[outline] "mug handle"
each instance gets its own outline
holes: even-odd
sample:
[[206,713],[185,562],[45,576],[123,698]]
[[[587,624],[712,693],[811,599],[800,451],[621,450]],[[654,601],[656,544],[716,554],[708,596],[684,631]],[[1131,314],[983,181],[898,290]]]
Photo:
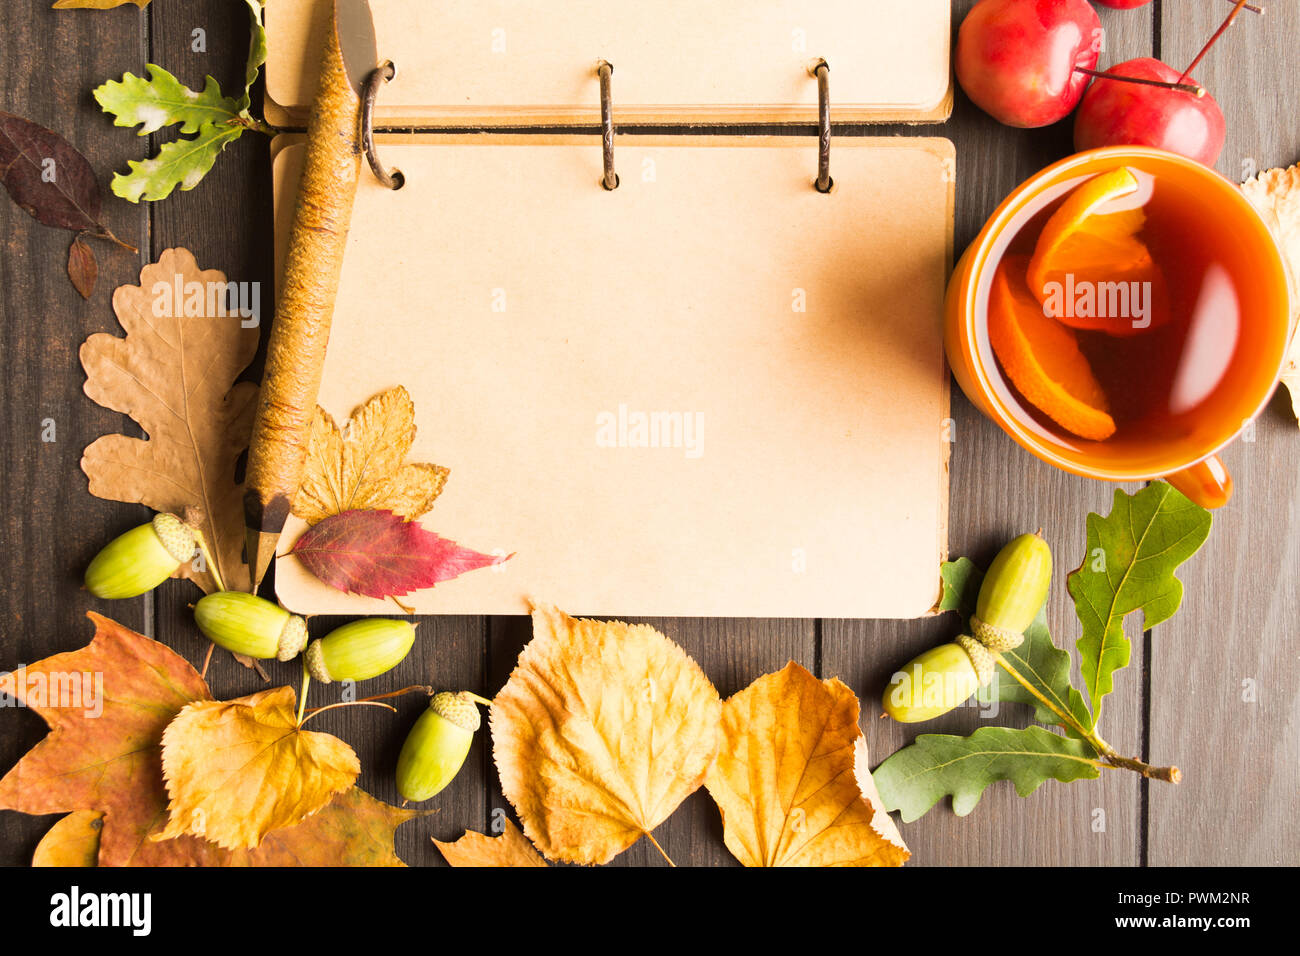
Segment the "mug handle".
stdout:
[[1233,488],[1232,478],[1220,458],[1215,454],[1208,458],[1183,470],[1164,476],[1166,481],[1195,503],[1207,509],[1214,509],[1225,505],[1232,496]]

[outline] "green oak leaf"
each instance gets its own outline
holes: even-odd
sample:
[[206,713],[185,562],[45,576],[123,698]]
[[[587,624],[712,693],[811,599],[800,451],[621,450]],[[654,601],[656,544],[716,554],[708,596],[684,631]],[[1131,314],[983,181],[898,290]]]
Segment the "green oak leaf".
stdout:
[[1067,577],[1067,585],[1084,631],[1076,643],[1080,653],[1082,674],[1096,720],[1100,715],[1102,698],[1113,690],[1113,673],[1129,664],[1131,648],[1122,626],[1125,616],[1141,609],[1147,630],[1170,618],[1180,606],[1184,587],[1173,572],[1199,549],[1208,536],[1212,522],[1211,515],[1165,482],[1156,482],[1132,496],[1116,489],[1112,511],[1106,518],[1094,513],[1087,516],[1087,551],[1081,566]]
[[237,125],[216,125],[209,123],[200,127],[197,136],[191,139],[180,139],[164,144],[155,157],[141,161],[128,161],[130,173],[116,173],[110,186],[115,194],[132,202],[138,202],[142,199],[153,201],[165,198],[178,186],[182,191],[193,189],[211,168],[218,154],[232,141],[245,132],[245,128]]
[[[1082,694],[1070,684],[1071,659],[1068,653],[1055,645],[1047,626],[1045,606],[1025,632],[1025,642],[1014,650],[1003,652],[1001,656],[1045,698],[1085,727],[1092,727],[1092,720]],[[975,609],[984,572],[967,557],[941,564],[942,595],[937,609],[959,611],[965,626]],[[991,685],[976,692],[980,703],[999,701],[1025,704],[1035,708],[1035,719],[1047,725],[1062,725],[1060,717],[1000,666]],[[1066,732],[1077,737],[1077,732],[1065,724]]]
[[195,134],[205,124],[220,124],[237,118],[241,107],[234,99],[223,96],[216,80],[209,75],[202,93],[192,90],[181,83],[168,71],[154,64],[147,64],[148,79],[127,72],[120,81],[108,81],[93,91],[94,97],[104,111],[114,116],[114,125],[122,127],[139,126],[138,136],[148,135],[165,126],[180,124],[180,133]]
[[245,0],[250,12],[251,37],[245,75],[245,84],[242,96],[238,102],[238,109],[241,116],[247,117],[251,102],[250,91],[257,78],[260,69],[267,59],[268,54],[267,37],[263,22],[263,5],[257,0]]
[[970,558],[962,557],[955,561],[943,562],[940,569],[942,590],[940,599],[935,609],[939,611],[959,611],[963,620],[963,627],[975,610],[980,587],[984,573]]
[[913,743],[890,756],[871,773],[886,810],[901,810],[903,822],[914,822],[946,796],[951,796],[953,812],[960,817],[972,812],[986,788],[998,780],[1011,780],[1021,798],[1027,796],[1048,779],[1069,782],[1080,779],[1095,779],[1099,774],[1096,752],[1084,741],[1059,735],[1036,725],[1023,729],[984,727],[967,737],[935,734],[921,734]]

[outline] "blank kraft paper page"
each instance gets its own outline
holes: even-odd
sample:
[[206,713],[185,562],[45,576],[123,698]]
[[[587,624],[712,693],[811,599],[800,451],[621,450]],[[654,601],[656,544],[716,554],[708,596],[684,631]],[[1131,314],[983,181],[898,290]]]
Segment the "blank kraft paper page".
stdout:
[[[422,526],[472,549],[514,557],[401,599],[419,613],[521,614],[531,598],[581,614],[639,616],[912,617],[933,606],[946,545],[948,381],[939,318],[951,251],[953,147],[942,139],[837,139],[832,152],[833,193],[815,191],[816,142],[806,138],[618,137],[619,189],[600,188],[600,141],[586,137],[432,136],[381,138],[383,160],[405,173],[405,188],[390,192],[364,172],[357,196],[320,397],[320,405],[340,423],[370,397],[400,384],[410,390],[419,431],[410,459],[447,466],[450,479]],[[276,591],[286,607],[301,613],[400,614],[394,603],[344,594],[317,581],[291,556],[277,560]],[[291,143],[276,156],[277,240],[282,253],[303,151]],[[282,552],[307,528],[296,517],[285,530]]]

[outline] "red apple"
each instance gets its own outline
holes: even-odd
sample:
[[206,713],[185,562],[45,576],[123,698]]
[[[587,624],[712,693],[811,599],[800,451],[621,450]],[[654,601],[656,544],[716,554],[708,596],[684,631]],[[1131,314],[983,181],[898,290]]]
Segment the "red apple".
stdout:
[[1095,0],[1105,6],[1116,9],[1131,9],[1148,4],[1152,0]]
[[[1137,145],[1152,146],[1193,158],[1209,166],[1214,165],[1223,147],[1226,134],[1225,118],[1215,99],[1207,92],[1201,98],[1189,92],[1098,77],[1083,98],[1075,123],[1074,136],[1075,149],[1082,150],[1109,145]],[[1113,66],[1105,73],[1169,82],[1178,82],[1181,73],[1163,62],[1150,58],[1140,58]],[[1185,82],[1196,83],[1189,77]]]
[[1075,71],[1075,67],[1095,68],[1101,44],[1100,18],[1086,0],[979,0],[960,26],[956,54],[956,72],[959,82],[972,101],[1002,123],[1018,127],[1040,127],[1064,119],[1078,102],[1090,77]]

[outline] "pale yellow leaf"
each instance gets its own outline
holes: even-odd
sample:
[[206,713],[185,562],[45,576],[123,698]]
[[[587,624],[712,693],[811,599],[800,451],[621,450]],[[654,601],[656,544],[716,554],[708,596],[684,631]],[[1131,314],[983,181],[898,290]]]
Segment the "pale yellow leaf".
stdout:
[[166,840],[188,833],[229,849],[254,849],[271,830],[294,825],[327,805],[335,793],[350,789],[361,769],[357,757],[348,745],[332,735],[300,730],[296,724],[294,689],[283,686],[229,702],[199,701],[187,705],[168,725],[162,737],[162,762],[169,800],[169,819],[165,831],[153,839]]
[[717,750],[720,701],[714,688],[689,656],[651,626],[574,619],[551,606],[533,609],[533,640],[525,647],[508,682],[494,700],[490,712],[493,752],[504,793],[515,808],[527,837],[550,860],[592,864],[606,862],[652,831],[700,786]]
[[455,842],[432,840],[452,867],[547,867],[546,862],[513,822],[507,820],[502,834],[495,838],[473,831],[467,831]]
[[[1285,169],[1273,169],[1262,173],[1243,184],[1242,189],[1247,199],[1258,209],[1274,231],[1288,266],[1292,292],[1293,307],[1300,312],[1300,163]],[[1291,393],[1293,412],[1300,421],[1300,336],[1293,336],[1281,379]],[[1293,331],[1300,317],[1293,314]]]
[[294,514],[313,524],[327,517],[349,510],[389,510],[413,521],[428,511],[444,486],[449,470],[436,465],[416,463],[403,464],[416,435],[414,404],[405,388],[399,386],[376,396],[356,411],[341,429],[323,409],[316,410],[304,476],[293,505]]
[[860,706],[852,691],[837,679],[822,681],[792,661],[782,671],[761,677],[723,704],[720,754],[704,782],[722,814],[726,847],[746,866],[897,866],[910,856],[889,817],[883,810],[868,771],[865,742],[858,724]]

